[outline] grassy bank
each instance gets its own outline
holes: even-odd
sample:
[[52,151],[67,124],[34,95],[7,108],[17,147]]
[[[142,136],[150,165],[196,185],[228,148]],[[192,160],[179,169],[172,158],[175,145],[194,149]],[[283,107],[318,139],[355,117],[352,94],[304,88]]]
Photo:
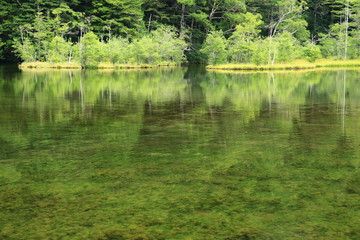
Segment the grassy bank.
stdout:
[[176,64],[174,63],[170,63],[148,64],[123,64],[101,63],[97,64],[99,65],[91,66],[87,66],[85,67],[78,63],[59,63],[39,62],[25,62],[21,64],[18,66],[22,69],[80,69],[84,68],[101,69],[138,69],[155,68],[165,66],[176,66]]
[[82,67],[80,64],[76,63],[71,63],[67,62],[63,63],[58,63],[40,62],[24,62],[19,65],[19,68],[24,69],[35,69],[33,68],[40,69],[81,69]]
[[211,65],[207,66],[207,69],[230,70],[249,70],[253,71],[253,70],[257,71],[266,70],[293,70],[308,69],[312,69],[326,67],[360,67],[360,60],[336,60],[320,59],[313,63],[309,62],[305,60],[297,60],[292,62],[286,63],[280,63],[272,65],[266,65],[244,64],[231,64]]
[[213,72],[227,74],[247,74],[266,73],[273,73],[271,74],[278,73],[292,73],[296,72],[296,74],[299,74],[311,72],[321,72],[334,71],[338,71],[339,69],[343,70],[360,71],[360,68],[356,66],[350,67],[345,67],[339,66],[341,67],[320,67],[316,68],[296,69],[285,69],[278,69],[270,70],[272,69],[258,70],[236,70],[228,69],[230,70],[224,69],[206,69],[210,72]]
[[148,68],[155,68],[165,66],[176,66],[176,64],[174,63],[168,63],[150,64],[119,64],[105,63],[101,63],[96,66],[93,68],[102,69],[129,69]]

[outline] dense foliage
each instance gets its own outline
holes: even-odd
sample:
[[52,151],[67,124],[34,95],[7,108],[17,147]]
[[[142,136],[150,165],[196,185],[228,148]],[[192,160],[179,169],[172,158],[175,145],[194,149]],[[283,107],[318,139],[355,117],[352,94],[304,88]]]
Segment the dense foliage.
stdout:
[[[113,56],[112,60],[125,61],[157,62],[170,58],[182,59],[182,55],[176,52],[176,57],[162,54],[165,49],[173,49],[171,44],[175,44],[176,51],[185,51],[188,61],[216,63],[225,62],[238,62],[269,63],[288,61],[299,58],[306,58],[311,61],[321,57],[340,59],[358,58],[360,54],[360,0],[273,0],[269,1],[249,0],[93,0],[34,0],[6,0],[0,6],[0,55],[3,60],[12,61],[18,58],[24,61],[41,60],[51,61],[78,60],[83,61],[88,58],[79,54],[81,42],[86,33],[93,32],[103,48],[107,49],[119,46],[127,48],[126,56]],[[172,27],[170,42],[160,38],[158,33],[149,34],[152,30],[163,29],[163,25]],[[158,43],[165,44],[160,46],[156,53],[150,53]],[[93,61],[103,61],[103,57],[97,56]],[[130,53],[134,46],[139,53]],[[99,53],[95,46],[91,51]],[[100,55],[108,55],[104,49]],[[124,47],[128,43],[133,47]],[[186,41],[186,45],[181,41],[182,39]]]
[[[169,27],[161,27],[138,39],[134,40],[130,42],[128,38],[114,37],[107,40],[109,41],[100,41],[97,36],[93,31],[89,31],[79,38],[78,42],[74,44],[60,36],[52,36],[47,39],[42,39],[37,41],[28,37],[14,43],[15,52],[24,62],[43,61],[52,63],[73,62],[79,63],[84,66],[97,66],[99,63],[104,62],[115,64],[163,64],[180,63],[185,59],[184,50],[187,45],[183,38],[179,38],[174,30]],[[38,34],[36,31],[33,35]]]

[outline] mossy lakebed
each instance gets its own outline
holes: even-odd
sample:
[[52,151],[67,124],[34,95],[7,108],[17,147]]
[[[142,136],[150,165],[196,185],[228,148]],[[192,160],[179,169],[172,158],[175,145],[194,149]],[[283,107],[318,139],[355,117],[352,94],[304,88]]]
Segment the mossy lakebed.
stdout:
[[194,239],[198,240],[239,239],[358,239],[360,230],[358,225],[360,204],[359,151],[359,91],[358,86],[359,72],[339,70],[324,72],[258,74],[221,74],[181,68],[166,68],[143,71],[101,73],[97,71],[24,71],[3,77],[0,83],[0,100],[2,108],[0,115],[0,239]]

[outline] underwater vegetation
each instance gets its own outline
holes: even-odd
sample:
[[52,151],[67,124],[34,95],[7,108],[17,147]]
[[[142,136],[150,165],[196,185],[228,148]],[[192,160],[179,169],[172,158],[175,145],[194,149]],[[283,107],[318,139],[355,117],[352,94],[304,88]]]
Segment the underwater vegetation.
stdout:
[[347,70],[242,74],[218,73],[177,67],[139,71],[23,71],[15,73],[0,72],[0,239],[92,239],[96,240],[125,239],[191,239],[195,240],[242,239],[360,239],[360,177],[359,126],[360,106],[359,71]]

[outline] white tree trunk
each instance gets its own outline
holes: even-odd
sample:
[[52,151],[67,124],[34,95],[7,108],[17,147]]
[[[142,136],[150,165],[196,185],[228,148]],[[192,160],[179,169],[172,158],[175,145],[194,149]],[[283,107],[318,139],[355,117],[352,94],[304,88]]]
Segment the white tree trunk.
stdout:
[[350,4],[349,0],[347,0],[346,4],[345,13],[345,38],[344,55],[344,60],[348,59],[347,58],[348,50],[348,38],[349,22],[349,14],[350,16],[349,9],[350,6],[348,5]]

